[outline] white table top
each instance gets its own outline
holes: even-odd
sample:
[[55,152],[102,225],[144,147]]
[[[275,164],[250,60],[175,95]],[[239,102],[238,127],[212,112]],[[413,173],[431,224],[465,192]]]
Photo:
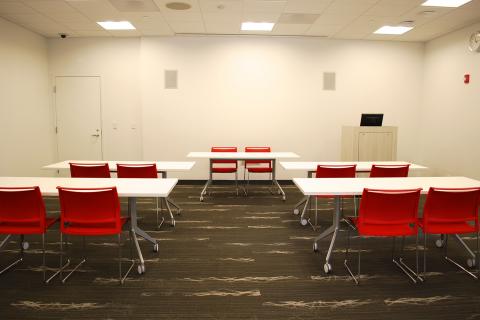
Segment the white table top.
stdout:
[[427,167],[420,165],[407,162],[397,161],[382,161],[360,162],[351,161],[339,162],[330,162],[326,161],[322,162],[291,162],[281,161],[280,164],[284,169],[289,170],[315,171],[316,171],[317,165],[341,165],[356,164],[356,172],[370,172],[371,170],[372,164],[381,165],[401,165],[410,164],[409,169],[415,170],[424,169],[428,169]]
[[229,160],[272,160],[282,158],[299,158],[299,156],[292,152],[191,152],[186,156],[189,158],[201,158]]
[[18,187],[39,186],[43,196],[58,196],[57,186],[67,187],[82,188],[111,187],[116,186],[119,197],[168,197],[170,193],[178,182],[177,178],[155,179],[144,179],[94,178],[76,178],[54,177],[0,177],[0,187]]
[[83,160],[68,160],[48,165],[43,167],[43,169],[62,170],[67,170],[70,168],[69,165],[70,162],[77,163],[83,163],[87,164],[92,163],[108,163],[110,171],[115,172],[117,163],[122,164],[149,164],[156,163],[157,171],[161,172],[178,171],[188,171],[192,169],[195,164],[195,161],[178,162],[168,161],[105,161],[99,160],[95,161]]
[[422,188],[422,193],[427,193],[430,187],[458,188],[473,187],[480,187],[480,181],[464,177],[409,177],[405,178],[322,178],[318,179],[314,178],[294,178],[293,180],[296,186],[300,189],[303,194],[308,196],[319,195],[361,195],[364,188],[381,189],[409,189]]

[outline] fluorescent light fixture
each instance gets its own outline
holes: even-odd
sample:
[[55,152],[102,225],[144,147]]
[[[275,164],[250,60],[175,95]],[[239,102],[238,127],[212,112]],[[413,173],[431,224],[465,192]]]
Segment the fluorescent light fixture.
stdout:
[[107,30],[135,30],[136,28],[128,21],[103,21],[101,22],[97,22],[100,26]]
[[472,0],[427,0],[426,2],[422,3],[422,6],[439,7],[459,7],[471,1]]
[[413,27],[399,26],[384,26],[373,32],[376,34],[377,34],[398,35],[403,34],[413,29]]
[[273,27],[274,27],[274,23],[266,22],[243,22],[241,26],[241,30],[244,31],[272,31]]

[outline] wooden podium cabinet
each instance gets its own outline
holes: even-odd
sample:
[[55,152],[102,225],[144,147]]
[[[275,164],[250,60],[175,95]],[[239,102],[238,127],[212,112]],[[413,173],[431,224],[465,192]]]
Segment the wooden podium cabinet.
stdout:
[[341,160],[344,161],[396,161],[397,145],[397,127],[387,126],[376,127],[372,126],[342,126],[342,137]]

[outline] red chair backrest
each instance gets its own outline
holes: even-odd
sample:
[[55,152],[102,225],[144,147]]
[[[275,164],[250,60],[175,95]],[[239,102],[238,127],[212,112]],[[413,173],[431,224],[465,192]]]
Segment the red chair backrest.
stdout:
[[431,187],[427,195],[424,206],[423,216],[425,227],[428,231],[429,224],[434,223],[465,222],[470,222],[478,226],[478,209],[480,193],[480,188],[437,188]]
[[93,163],[89,164],[81,163],[69,163],[71,176],[73,178],[110,178],[110,172],[109,167],[107,163]]
[[362,225],[374,224],[377,225],[384,225],[388,229],[390,225],[410,225],[414,233],[417,229],[418,205],[420,196],[421,188],[404,190],[382,190],[365,188],[363,192],[359,210],[358,221],[359,228],[361,229]]
[[350,165],[318,165],[317,168],[315,178],[356,178],[356,164]]
[[[237,152],[237,147],[212,147],[211,150],[211,152]],[[232,163],[236,165],[233,167],[237,168],[238,167],[238,163],[237,160],[212,160],[212,164],[225,164]]]
[[157,169],[155,163],[151,164],[117,164],[117,174],[118,178],[158,178]]
[[66,232],[65,226],[69,223],[78,223],[87,227],[106,226],[106,231],[121,232],[120,211],[120,205],[116,187],[94,188],[74,188],[58,187],[61,212],[61,231]]
[[[245,167],[248,167],[249,164],[268,164],[268,168],[272,168],[272,161],[270,160],[246,160],[245,163]],[[271,148],[269,147],[245,147],[245,152],[271,152]]]
[[31,229],[38,226],[38,233],[43,233],[45,230],[45,226],[46,212],[44,202],[38,185],[32,187],[0,187],[0,225],[3,223],[13,223],[18,225],[20,230],[22,223],[27,224],[30,230]]
[[377,165],[373,164],[370,173],[370,177],[408,177],[409,168],[410,164],[402,165]]

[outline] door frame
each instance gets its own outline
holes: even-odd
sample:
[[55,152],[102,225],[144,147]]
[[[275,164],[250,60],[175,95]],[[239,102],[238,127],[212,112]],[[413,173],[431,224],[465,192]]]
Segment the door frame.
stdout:
[[[54,128],[56,147],[56,160],[59,161],[59,149],[58,128],[57,105],[57,78],[99,78],[100,110],[100,133],[101,131],[100,140],[100,145],[101,151],[100,149],[101,160],[104,161],[104,148],[103,131],[104,133],[103,126],[103,112],[102,89],[102,77],[99,75],[54,75],[53,78],[53,99],[54,113],[53,111],[54,117]],[[74,158],[70,160],[75,160]]]

